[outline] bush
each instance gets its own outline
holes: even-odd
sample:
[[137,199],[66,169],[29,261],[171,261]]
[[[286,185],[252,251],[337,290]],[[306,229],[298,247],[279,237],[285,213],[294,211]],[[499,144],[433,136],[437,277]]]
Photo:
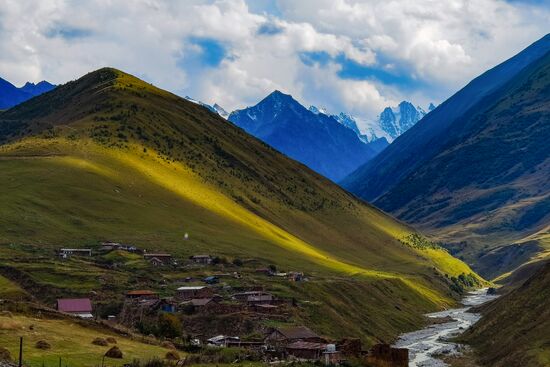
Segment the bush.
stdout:
[[243,261],[241,259],[237,258],[233,260],[232,263],[236,266],[240,267],[243,266]]
[[158,334],[163,337],[172,338],[180,337],[182,332],[182,325],[180,319],[175,315],[167,313],[164,313],[159,316],[158,327]]

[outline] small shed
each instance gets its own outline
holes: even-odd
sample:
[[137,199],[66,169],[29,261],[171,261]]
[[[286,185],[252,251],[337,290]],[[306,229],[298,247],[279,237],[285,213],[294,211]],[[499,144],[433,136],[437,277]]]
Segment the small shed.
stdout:
[[171,254],[163,253],[145,253],[144,255],[144,259],[150,261],[152,264],[158,266],[175,264]]
[[213,346],[223,347],[227,347],[229,343],[233,343],[241,341],[239,337],[235,337],[223,335],[218,335],[207,340],[207,344]]
[[212,289],[206,286],[185,286],[183,287],[178,287],[176,293],[176,297],[180,300],[189,300],[201,298],[211,298],[213,294]]
[[272,332],[267,336],[266,341],[269,344],[290,344],[296,341],[303,341],[315,343],[323,343],[326,341],[324,339],[310,329],[304,326],[294,326],[296,327],[277,328],[272,330]]
[[326,350],[326,344],[322,343],[311,342],[301,341],[296,341],[286,346],[285,351],[286,349],[287,354],[296,358],[306,360],[320,360]]
[[196,263],[199,264],[207,265],[212,263],[213,260],[211,256],[209,255],[192,255],[194,256],[190,256],[190,260],[191,260]]
[[62,258],[67,258],[73,256],[92,256],[92,250],[90,249],[85,249],[65,248],[61,248],[59,251],[59,256]]

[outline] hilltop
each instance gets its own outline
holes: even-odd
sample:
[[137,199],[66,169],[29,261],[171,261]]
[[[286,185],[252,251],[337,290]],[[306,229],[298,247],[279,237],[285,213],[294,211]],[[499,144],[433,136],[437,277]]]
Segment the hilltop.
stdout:
[[[311,297],[312,304],[319,304],[324,318],[309,317],[309,322],[337,334],[352,333],[370,341],[390,339],[423,323],[422,313],[452,305],[459,296],[450,278],[472,273],[469,267],[440,248],[425,241],[410,228],[377,209],[361,201],[303,165],[284,156],[207,109],[115,69],[103,68],[0,114],[0,168],[5,174],[1,176],[0,237],[9,274],[21,274],[20,279],[32,279],[31,283],[69,293],[84,282],[93,290],[97,281],[96,270],[88,265],[77,271],[77,265],[60,265],[47,259],[48,252],[60,246],[82,247],[109,240],[131,243],[150,251],[169,251],[183,257],[207,251],[222,256],[248,258],[306,272],[319,281],[304,283],[303,290],[293,289],[293,294]],[[340,308],[339,293],[350,300],[348,311]],[[123,284],[128,274],[116,272],[113,276]],[[32,263],[18,262],[18,257],[36,260]],[[337,280],[339,292],[330,291]]]

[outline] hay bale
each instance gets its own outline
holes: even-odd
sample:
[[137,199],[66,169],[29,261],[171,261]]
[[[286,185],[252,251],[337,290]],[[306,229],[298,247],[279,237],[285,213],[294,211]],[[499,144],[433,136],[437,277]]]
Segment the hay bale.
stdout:
[[92,342],[92,344],[100,346],[108,346],[108,344],[107,340],[103,338],[97,337]]
[[40,340],[36,342],[35,346],[37,349],[48,350],[46,349],[51,349],[51,345],[46,341],[44,340]]
[[123,354],[121,350],[116,346],[112,346],[105,354],[105,356],[110,358],[121,359],[123,358]]
[[178,361],[180,360],[180,356],[179,353],[173,350],[166,352],[165,359],[167,360],[174,361]]
[[4,347],[0,347],[0,361],[12,361],[11,353],[5,348]]
[[109,337],[105,339],[107,340],[106,341],[110,344],[117,344],[117,340],[113,337]]
[[174,344],[172,342],[168,341],[163,341],[160,346],[167,349],[176,350],[176,348]]

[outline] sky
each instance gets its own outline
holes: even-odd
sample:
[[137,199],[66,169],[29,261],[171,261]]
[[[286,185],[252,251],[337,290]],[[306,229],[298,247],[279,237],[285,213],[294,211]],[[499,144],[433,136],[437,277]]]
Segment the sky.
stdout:
[[187,95],[210,104],[217,103],[229,111],[253,105],[275,89],[291,94],[303,104],[324,107],[333,113],[348,112],[359,118],[372,120],[387,106],[395,106],[403,99],[425,108],[429,102],[440,103],[482,72],[512,56],[550,31],[550,0],[386,0],[380,1],[360,0],[135,0],[131,1],[113,0],[0,0],[0,76],[16,85],[44,80],[61,84],[104,66],[115,67],[182,96]]

